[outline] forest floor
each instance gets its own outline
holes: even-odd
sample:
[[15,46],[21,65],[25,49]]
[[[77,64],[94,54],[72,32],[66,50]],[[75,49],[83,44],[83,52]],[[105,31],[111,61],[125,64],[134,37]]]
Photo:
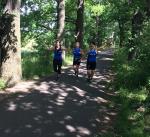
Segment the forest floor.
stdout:
[[81,65],[79,77],[74,76],[73,71],[70,67],[63,69],[62,77],[57,81],[55,79],[55,75],[50,76],[37,80],[28,81],[22,82],[11,88],[6,89],[5,93],[1,93],[0,97],[7,96],[1,100],[0,105],[0,137],[115,137],[115,131],[114,126],[117,115],[118,108],[114,105],[113,101],[115,97],[115,93],[109,86],[110,83],[113,77],[113,73],[111,71],[112,62],[113,58],[113,53],[111,49],[105,51],[99,52],[97,62],[97,67],[95,76],[92,82],[88,83],[86,80],[86,72],[85,61],[82,62]]

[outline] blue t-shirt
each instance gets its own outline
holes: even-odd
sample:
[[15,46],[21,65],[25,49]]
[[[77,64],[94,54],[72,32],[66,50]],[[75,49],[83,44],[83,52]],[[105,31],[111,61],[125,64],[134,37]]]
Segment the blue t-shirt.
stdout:
[[62,49],[55,49],[54,52],[54,60],[62,61]]
[[96,58],[97,54],[96,50],[91,50],[88,52],[88,56],[87,61],[90,62],[96,62]]
[[75,61],[77,59],[81,59],[81,49],[79,48],[74,48],[73,50],[73,54]]

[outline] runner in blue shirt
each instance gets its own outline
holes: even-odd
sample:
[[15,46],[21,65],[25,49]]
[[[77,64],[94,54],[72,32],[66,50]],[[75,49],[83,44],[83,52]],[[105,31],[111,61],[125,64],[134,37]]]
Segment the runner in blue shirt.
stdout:
[[62,51],[66,49],[64,48],[62,48],[62,47],[59,40],[57,40],[54,46],[55,47],[53,47],[49,50],[53,50],[54,54],[53,59],[53,69],[55,73],[56,71],[56,76],[57,74],[56,79],[57,81],[60,77],[61,73],[62,61],[63,61],[62,56]]
[[86,79],[90,82],[93,78],[95,72],[96,66],[96,59],[97,53],[96,46],[95,42],[91,42],[90,45],[90,49],[87,54],[87,73],[88,79]]
[[80,47],[79,42],[76,42],[75,48],[73,50],[73,68],[76,76],[78,77],[79,72],[79,68],[81,61],[81,57],[82,59],[83,52]]

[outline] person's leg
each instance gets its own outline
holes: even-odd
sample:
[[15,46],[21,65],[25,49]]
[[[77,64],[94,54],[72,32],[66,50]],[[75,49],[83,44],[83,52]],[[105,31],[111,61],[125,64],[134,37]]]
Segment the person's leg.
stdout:
[[60,77],[61,73],[62,61],[61,61],[59,62],[58,63],[58,72],[57,70],[58,74],[58,79]]
[[76,65],[73,65],[73,67],[75,75],[76,75],[77,71],[77,69]]
[[87,62],[87,79],[89,82],[91,75],[91,69],[89,68],[91,68],[90,64],[91,66],[90,62]]
[[73,60],[73,67],[74,73],[76,76],[76,62],[77,61]]
[[89,80],[91,76],[91,70],[87,70],[87,75]]
[[91,78],[92,80],[95,72],[96,66],[96,62],[92,62],[91,67]]
[[59,62],[56,60],[54,60],[53,63],[53,68],[56,76],[56,80],[58,80],[59,76],[59,72],[60,74],[59,69]]
[[91,75],[90,79],[94,79],[93,78],[95,71],[96,70],[91,70]]
[[77,61],[76,67],[77,77],[79,73],[79,67],[81,62],[80,59]]
[[76,76],[78,77],[78,65],[75,65],[74,71]]
[[55,60],[53,60],[53,68],[54,72],[58,73],[57,72],[57,61]]

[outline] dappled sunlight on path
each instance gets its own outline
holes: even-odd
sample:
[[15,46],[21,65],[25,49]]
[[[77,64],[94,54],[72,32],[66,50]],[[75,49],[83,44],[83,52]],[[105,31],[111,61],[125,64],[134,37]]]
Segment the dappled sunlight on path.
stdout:
[[55,76],[52,76],[35,81],[23,82],[19,84],[12,88],[7,89],[8,92],[14,92],[9,98],[2,101],[0,105],[0,115],[1,113],[0,122],[0,137],[93,137],[98,134],[103,135],[104,133],[113,132],[113,122],[116,116],[116,109],[111,105],[114,94],[112,90],[108,90],[108,84],[113,76],[110,70],[112,58],[112,52],[110,51],[99,53],[98,59],[98,63],[95,77],[91,83],[86,83],[86,74],[85,63],[83,62],[81,66],[80,73],[78,78],[74,76],[71,69],[65,69],[59,81],[55,81]]

